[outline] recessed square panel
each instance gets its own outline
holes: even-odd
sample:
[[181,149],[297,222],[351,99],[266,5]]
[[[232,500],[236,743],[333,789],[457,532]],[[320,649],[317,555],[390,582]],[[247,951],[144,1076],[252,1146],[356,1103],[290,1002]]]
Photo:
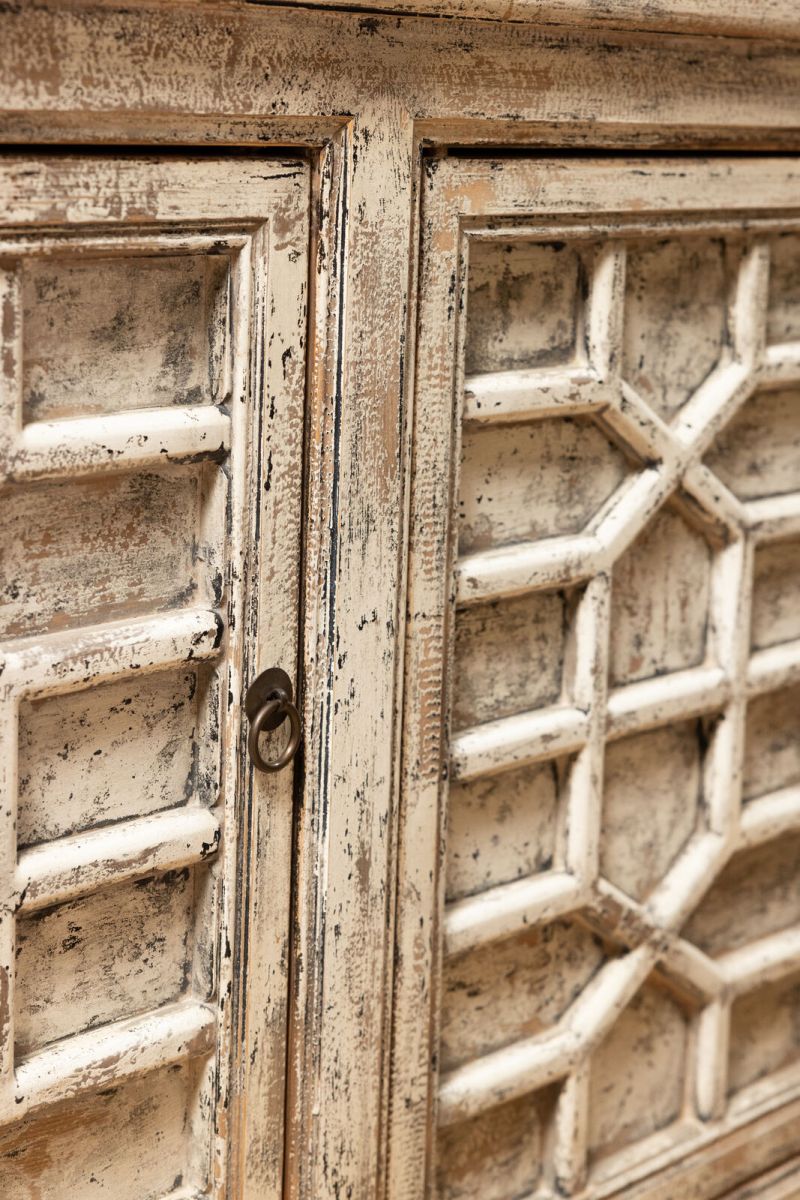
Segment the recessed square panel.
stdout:
[[600,938],[573,919],[564,919],[470,951],[445,964],[443,981],[441,1043],[442,1067],[445,1071],[531,1035],[549,1031],[609,956]]
[[782,233],[770,239],[770,267],[767,324],[767,338],[769,343],[788,343],[800,341],[800,233]]
[[577,533],[589,524],[629,473],[625,458],[594,423],[580,418],[558,418],[522,424],[468,429],[463,436],[458,507],[459,552],[465,554],[517,542]]
[[25,259],[21,269],[23,320],[23,418],[25,422],[104,414],[149,407],[214,403],[219,397],[227,340],[229,259],[221,255],[128,255],[100,257],[74,256]]
[[794,972],[788,978],[765,984],[737,998],[730,1013],[730,1045],[728,1063],[728,1091],[735,1092],[778,1070],[800,1060],[800,973]]
[[99,892],[17,921],[15,1004],[16,1057],[22,1057],[55,1041],[178,1000],[190,985],[193,948],[194,871],[188,869],[163,875],[148,877],[108,892]]
[[653,984],[646,984],[626,1007],[592,1058],[589,1109],[590,1113],[588,1139],[590,1158],[611,1153],[672,1123],[680,1116],[683,1104],[689,1024],[688,1016],[667,991]]
[[472,242],[470,250],[467,307],[466,371],[470,373],[570,364],[580,355],[585,292],[584,267],[576,247],[559,240],[554,242]]
[[574,616],[575,596],[564,592],[541,592],[520,597],[467,607],[458,611],[456,619],[453,706],[453,727],[460,729],[557,702],[561,694],[565,651],[569,628]]
[[800,384],[783,388],[759,391],[749,399],[719,435],[706,460],[707,464],[729,489],[744,501],[800,491]]
[[201,598],[198,557],[199,526],[204,498],[200,468],[174,468],[170,471],[111,475],[40,484],[25,490],[14,489],[3,496],[3,538],[0,550],[0,633],[7,637],[19,637],[175,608]]
[[454,900],[513,880],[546,871],[559,864],[570,763],[561,761],[538,763],[473,781],[452,783],[448,792],[446,890],[448,900]]
[[734,1092],[773,1072],[800,1060],[800,974],[794,972],[789,977],[768,983],[736,999],[732,1007],[729,1058],[729,1091]]
[[478,1117],[440,1131],[437,1160],[438,1200],[507,1200],[532,1194],[543,1173],[546,1139],[554,1116],[557,1090],[550,1088],[499,1106]]
[[201,707],[215,699],[207,694],[218,686],[208,671],[187,667],[98,685],[93,688],[22,701],[19,712],[18,793],[17,837],[20,849],[101,825],[182,805],[194,797],[210,804],[217,800],[217,771],[204,774],[198,761],[197,738],[205,737]]
[[757,697],[748,704],[747,713],[743,773],[743,795],[745,800],[800,783],[800,684],[789,688]]
[[193,1097],[198,1087],[194,1066],[175,1064],[165,1070],[144,1074],[112,1090],[78,1097],[47,1112],[0,1129],[0,1168],[4,1200],[32,1200],[33,1196],[75,1200],[104,1192],[116,1200],[149,1200],[169,1195],[191,1177],[187,1162],[191,1155]]
[[610,671],[612,683],[625,684],[670,672],[700,665],[705,658],[711,588],[712,550],[705,538],[674,509],[667,507],[659,512],[613,567],[610,648]]
[[753,649],[761,649],[800,638],[800,541],[794,539],[756,546],[754,565],[751,642]]
[[754,848],[741,851],[734,855],[707,892],[684,928],[683,935],[708,954],[718,956],[774,933],[800,923],[800,833],[795,832]]

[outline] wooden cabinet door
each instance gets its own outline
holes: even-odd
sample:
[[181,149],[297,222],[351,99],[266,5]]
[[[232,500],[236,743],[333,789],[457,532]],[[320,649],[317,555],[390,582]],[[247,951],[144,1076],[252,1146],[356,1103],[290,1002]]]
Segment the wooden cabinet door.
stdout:
[[252,773],[243,750],[242,687],[264,666],[296,670],[309,176],[303,162],[214,157],[66,156],[6,158],[0,167],[0,290],[2,294],[0,637],[2,719],[0,837],[0,1189],[5,1200],[139,1200],[278,1196],[281,1192],[292,817],[292,769],[270,776]]
[[800,1100],[800,164],[788,159],[567,158],[430,159],[423,178],[399,879],[398,952],[390,1172],[392,1197],[433,1196],[446,1200],[616,1196],[707,1199],[797,1152]]

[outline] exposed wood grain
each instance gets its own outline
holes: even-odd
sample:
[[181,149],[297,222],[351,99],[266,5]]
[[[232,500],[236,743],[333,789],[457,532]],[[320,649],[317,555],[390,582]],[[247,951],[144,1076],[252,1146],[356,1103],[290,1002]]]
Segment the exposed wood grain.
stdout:
[[[411,514],[422,522],[447,509],[457,443],[434,488],[408,474],[406,382],[413,373],[414,289],[412,184],[419,138],[461,143],[796,146],[797,59],[789,47],[770,42],[642,36],[646,27],[795,37],[796,21],[779,6],[729,5],[721,27],[717,9],[686,4],[594,8],[593,21],[635,25],[632,34],[460,20],[443,21],[227,4],[118,6],[110,3],[3,15],[9,66],[5,128],[12,139],[312,146],[321,187],[313,323],[305,646],[309,685],[305,805],[299,824],[297,993],[302,1011],[293,1036],[289,1193],[319,1197],[374,1194],[381,1186],[381,1116],[386,1110],[386,968],[391,938],[396,714],[402,691],[394,686],[402,640],[405,478],[420,489]],[[541,551],[535,542],[512,550],[513,563],[477,562],[461,597],[472,601],[585,582],[613,562],[648,521],[699,449],[698,427],[710,443],[750,385],[752,328],[741,318],[732,335],[742,359],[683,409],[672,441],[655,422],[631,432],[636,405],[615,386],[593,393],[571,380],[558,385],[580,420],[603,404],[615,410],[607,425],[617,439],[624,404],[633,451],[663,463],[609,518],[601,537]],[[412,1079],[401,1078],[390,1101],[397,1138],[389,1163],[392,1194],[413,1195],[427,1153],[402,1134],[417,1121],[432,1046],[418,1015],[434,982],[426,975],[428,926],[438,923],[440,907],[412,907],[427,894],[430,862],[416,850],[437,843],[438,734],[441,650],[434,632],[421,659],[409,655],[409,704],[427,723],[427,742],[412,730],[405,751],[430,787],[408,820],[413,835],[398,848],[401,896],[412,903],[411,927],[398,923],[398,997],[403,1007],[405,966],[414,963],[412,1018],[400,1037]],[[696,667],[710,673],[681,687],[654,694],[642,719],[657,724],[697,714],[696,705],[744,707],[714,672],[731,670],[730,613],[719,596],[735,572],[715,571],[709,656],[724,661]],[[481,1147],[489,1164],[508,1160],[514,1187],[539,1187],[542,1175],[488,1110],[473,1134],[454,1128],[456,1163],[467,1153],[462,1180],[441,1181],[458,1195],[495,1186],[500,1172],[481,1170]],[[684,178],[678,208],[702,210],[795,202],[768,168],[750,185],[746,173]],[[668,210],[671,185],[640,182],[637,164],[610,166],[594,197],[567,183],[560,212],[596,215],[610,189],[635,226],[644,193]],[[58,432],[41,431],[41,451],[21,437],[19,475],[70,470],[102,461],[83,429],[68,461]],[[276,472],[263,518],[270,545],[285,517],[280,465],[301,461],[296,423],[263,447]],[[259,870],[287,861],[287,844],[273,792],[259,791],[253,847],[266,847]],[[579,691],[592,752],[581,750],[581,778],[599,799],[602,693],[587,687],[585,670]],[[410,639],[451,587],[444,559],[432,554],[430,589],[412,571]],[[565,1180],[581,1180],[581,1101],[586,1081],[559,1107],[562,1147],[573,1141]],[[278,1187],[279,1166],[258,1122],[250,1123],[250,1180],[259,1193]],[[588,21],[584,5],[522,3],[492,16]],[[785,284],[773,273],[772,339],[792,331],[791,271]],[[537,187],[504,191],[501,171],[491,220],[525,215]],[[162,416],[160,445],[175,459],[210,446]],[[144,428],[126,420],[102,434],[125,470],[136,469],[131,442]],[[235,212],[225,165],[208,158],[203,188],[214,190],[217,217]],[[296,645],[279,627],[292,606],[288,600],[261,630],[262,647],[291,659]],[[750,523],[790,536],[794,509],[767,499],[769,510],[747,509]],[[533,1131],[529,1145],[547,1147],[548,1100],[533,1118],[527,1097],[510,1129]],[[284,960],[275,980],[258,976],[271,1005],[267,1037],[278,1043]],[[793,652],[785,649],[751,669],[751,687],[773,686]],[[72,217],[95,220],[96,177],[71,189]],[[262,1056],[252,1077],[280,1103],[279,1053]],[[743,520],[735,502],[719,490],[713,520],[736,539]],[[709,752],[715,780],[732,766],[733,720]],[[511,904],[493,930],[510,934],[509,920],[547,919],[547,906]],[[600,332],[593,314],[587,338],[607,367],[619,332]],[[242,425],[207,430],[235,462]],[[529,377],[516,390],[524,420],[559,397],[531,402]],[[636,1167],[635,1152],[607,1167],[605,1192]],[[709,791],[711,812],[736,814],[735,787],[721,800],[717,781]],[[289,564],[267,578],[273,595],[294,595]],[[767,367],[789,387],[797,364],[771,353]],[[723,854],[714,852],[684,865],[686,887]],[[625,1008],[639,976],[632,974],[607,990]],[[250,915],[263,937],[275,932],[272,916],[260,902]],[[449,322],[444,303],[434,321],[419,328],[423,356],[430,329]],[[574,861],[592,865],[591,839],[579,848],[573,822]],[[446,379],[441,390],[449,407],[465,388]],[[791,804],[765,819],[791,827]],[[652,1143],[652,1163],[676,1150]],[[186,179],[165,197],[165,218]],[[572,880],[570,904],[587,894]],[[298,545],[294,514],[286,541]],[[138,466],[155,461],[151,444]],[[620,700],[623,716],[636,699]]]
[[[631,1196],[638,1200],[652,1197],[656,1200],[671,1200],[677,1187],[690,1200],[701,1200],[716,1188],[723,1173],[734,1185],[749,1179],[755,1170],[765,1169],[782,1162],[793,1155],[794,1128],[797,1117],[797,1101],[791,1099],[784,1108],[745,1124],[735,1119],[706,1131],[703,1145],[695,1152],[688,1152],[685,1143],[670,1151],[663,1151],[654,1161],[653,1171],[638,1185],[632,1182],[631,1168],[621,1185],[601,1184],[599,1190],[603,1196],[624,1197]],[[733,1192],[734,1200],[744,1200],[747,1190]],[[656,1173],[659,1166],[663,1169],[660,1178]],[[768,1187],[764,1195],[770,1196]]]
[[[796,130],[797,60],[791,47],[766,41],[761,47],[742,40],[679,38],[649,39],[640,34],[546,30],[533,25],[427,21],[419,18],[319,12],[311,20],[308,10],[210,4],[197,7],[149,5],[126,10],[107,5],[5,13],[4,94],[16,131],[26,127],[37,110],[56,121],[59,113],[75,113],[84,138],[91,127],[77,115],[91,110],[127,108],[147,77],[142,110],[152,114],[214,112],[228,120],[257,113],[261,121],[288,113],[295,138],[299,118],[326,116],[324,137],[330,134],[330,115],[365,113],[364,97],[389,92],[414,118],[431,122],[431,132],[447,121],[459,128],[458,139],[475,144],[475,122],[487,122],[481,134],[497,145],[499,121],[507,137],[511,120],[528,143],[535,137],[534,126],[573,128],[592,144],[598,121],[615,125],[617,138],[632,126],[648,126],[648,144],[682,138],[701,127],[705,141],[749,136],[768,140]],[[140,23],[146,14],[148,37],[142,39]]]
[[[145,1196],[159,1199],[184,1180],[176,1165],[186,1157],[188,1098],[192,1084],[192,1064],[138,1077],[116,1089],[111,1096],[92,1095],[59,1106],[43,1114],[33,1114],[17,1127],[10,1126],[0,1132],[0,1169],[9,1200],[31,1200],[32,1195],[73,1191],[77,1195],[93,1190],[125,1200],[141,1200]],[[131,1159],[113,1153],[122,1129],[129,1129],[137,1144],[137,1154]]]
[[[2,428],[4,483],[3,763],[10,858],[3,860],[4,952],[16,908],[15,965],[4,969],[1,1120],[20,1123],[31,1111],[75,1101],[74,1121],[89,1092],[115,1093],[128,1079],[167,1068],[181,1080],[169,1114],[155,1107],[173,1157],[168,1179],[148,1155],[131,1175],[141,1197],[223,1195],[234,1178],[241,1194],[277,1195],[282,1177],[292,819],[291,774],[254,786],[238,751],[243,683],[265,660],[295,671],[298,634],[309,178],[305,165],[104,157],[4,159],[0,182],[3,199],[4,377]],[[90,1137],[71,1152],[69,1172],[80,1192],[99,1149]],[[109,1150],[121,1162],[133,1152],[121,1129]],[[97,1161],[98,1178],[117,1178]],[[208,184],[216,169],[219,201]]]
[[[438,796],[443,821],[438,850],[415,873],[409,920],[428,918],[427,985],[440,1132],[423,1149],[432,1161],[487,1116],[563,1080],[547,1141],[529,1146],[530,1197],[552,1197],[568,1189],[594,1199],[662,1170],[698,1144],[709,1120],[722,1138],[727,1123],[752,1118],[763,1104],[778,1107],[797,1080],[793,1036],[785,1017],[797,968],[795,702],[798,661],[791,623],[791,506],[765,510],[763,527],[746,506],[782,490],[793,495],[791,423],[755,420],[740,477],[765,481],[739,502],[724,474],[725,448],[756,397],[780,396],[794,353],[767,347],[768,305],[785,324],[792,284],[769,264],[782,242],[769,231],[746,243],[736,217],[712,232],[658,224],[658,214],[689,203],[693,168],[638,167],[651,186],[626,199],[620,170],[603,193],[603,164],[553,163],[452,158],[431,163],[424,200],[421,304],[410,565],[409,694],[416,706],[405,727],[412,748],[404,784],[419,853],[421,821],[415,810]],[[535,858],[519,877],[504,840],[504,821],[517,825],[519,802],[498,803],[525,761],[544,764],[566,700],[584,715],[567,804],[566,867],[542,872]],[[549,506],[565,522],[586,474],[598,478],[590,447],[576,440],[554,478],[581,480],[559,502],[554,484],[536,471],[499,469],[492,436],[511,463],[548,449],[554,428],[569,428],[581,406],[607,433],[625,465],[601,508],[564,527],[533,526]],[[591,929],[609,937],[609,956],[574,986],[552,1029],[540,1026],[552,997],[592,960],[585,948],[550,966],[545,994],[527,994],[535,957],[516,948],[545,935],[554,914],[569,927],[570,907]],[[549,250],[537,258],[530,245],[551,246],[561,211],[574,214],[556,233],[581,251],[598,236],[598,210],[611,250],[586,255],[587,285],[561,291]],[[462,855],[471,846],[476,865],[490,853],[499,875],[471,895],[443,892],[438,856]],[[583,328],[590,331],[587,365],[603,381],[605,406],[594,412],[575,373]],[[578,608],[547,625],[552,583],[578,582]],[[446,712],[440,742],[429,731],[437,671]],[[776,635],[751,648],[751,600],[762,630],[775,614]],[[404,1009],[401,989],[397,1046],[410,1045],[402,1014],[418,1019],[420,990],[413,1009]],[[489,1171],[495,1151],[477,1132],[469,1168],[475,1173],[481,1146]],[[752,1042],[731,1019],[735,1006],[754,1014]],[[714,220],[713,170],[696,202]],[[489,802],[463,808],[463,789],[479,785]],[[514,1178],[522,1144],[502,1143]],[[431,1125],[423,1095],[416,1091],[420,1130]],[[449,769],[437,781],[437,754],[446,755],[451,721]],[[553,800],[531,785],[545,821]],[[536,690],[515,673],[533,661]],[[548,314],[535,330],[528,311],[537,305]],[[445,1161],[437,1160],[439,1186],[450,1187]],[[430,512],[442,513],[436,542]],[[727,213],[730,191],[715,202]]]
[[[699,0],[661,0],[643,5],[631,0],[606,0],[601,4],[589,3],[585,0],[458,0],[454,3],[450,0],[357,0],[347,6],[381,11],[433,13],[450,17],[467,16],[504,21],[521,21],[629,28],[659,32],[703,31],[716,34],[798,38],[797,13],[789,0],[771,0],[763,4],[753,0],[738,0],[724,5],[715,0],[704,3]],[[343,0],[314,0],[313,7],[344,7]]]

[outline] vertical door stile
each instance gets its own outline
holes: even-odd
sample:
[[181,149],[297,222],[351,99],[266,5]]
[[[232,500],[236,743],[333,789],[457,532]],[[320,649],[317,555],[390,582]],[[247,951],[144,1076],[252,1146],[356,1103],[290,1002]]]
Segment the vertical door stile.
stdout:
[[[17,781],[18,773],[16,697],[10,683],[0,677],[0,877],[2,881],[2,907],[0,911],[0,1114],[13,1113],[14,1097],[15,912],[18,904],[17,885]],[[21,380],[21,322],[19,276],[10,264],[3,263],[0,267],[0,326],[2,330],[3,361],[0,383],[0,454],[7,455],[15,439],[19,419]]]

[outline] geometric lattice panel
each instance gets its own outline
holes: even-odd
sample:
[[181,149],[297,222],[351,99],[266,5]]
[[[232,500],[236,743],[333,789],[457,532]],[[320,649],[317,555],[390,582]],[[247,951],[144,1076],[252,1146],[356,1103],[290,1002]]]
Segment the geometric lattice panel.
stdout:
[[685,222],[651,229],[634,221],[598,236],[576,225],[517,232],[512,223],[463,230],[461,242],[463,400],[455,438],[461,449],[454,510],[455,592],[447,689],[451,730],[445,823],[443,949],[438,1005],[439,1133],[435,1190],[449,1198],[593,1194],[702,1139],[721,1122],[762,1105],[797,1078],[800,1050],[796,1010],[800,973],[800,902],[797,891],[800,819],[800,300],[790,262],[800,263],[800,236],[746,236],[734,222],[710,234]]

